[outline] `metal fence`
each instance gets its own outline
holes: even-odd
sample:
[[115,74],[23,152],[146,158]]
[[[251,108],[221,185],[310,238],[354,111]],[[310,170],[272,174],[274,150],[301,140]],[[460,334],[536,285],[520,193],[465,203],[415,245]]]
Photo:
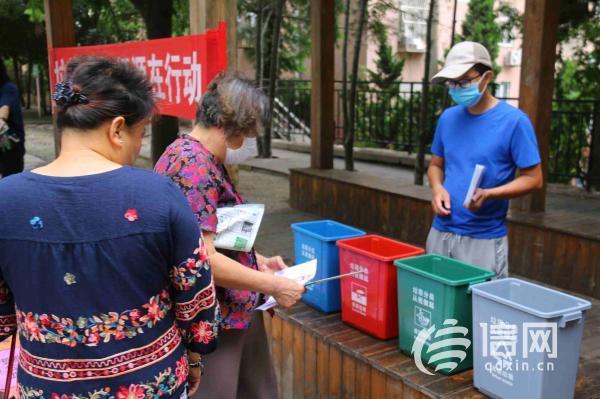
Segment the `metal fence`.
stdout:
[[[359,82],[357,88],[355,128],[355,146],[384,148],[413,153],[417,152],[419,136],[422,131],[426,131],[431,141],[438,118],[449,101],[443,87],[439,85],[430,85],[429,113],[430,117],[425,126],[421,126],[420,113],[422,86],[421,82],[394,82],[383,88],[373,82]],[[550,159],[548,167],[551,182],[569,183],[588,188],[592,185],[600,186],[600,100],[578,100],[554,99],[552,109],[552,116],[550,138]],[[279,80],[276,93],[277,100],[274,112],[274,136],[293,141],[310,141],[310,80]],[[342,109],[343,99],[341,82],[335,82],[335,133],[337,142],[341,144],[344,134],[344,125]],[[518,98],[505,98],[514,105],[518,105]]]

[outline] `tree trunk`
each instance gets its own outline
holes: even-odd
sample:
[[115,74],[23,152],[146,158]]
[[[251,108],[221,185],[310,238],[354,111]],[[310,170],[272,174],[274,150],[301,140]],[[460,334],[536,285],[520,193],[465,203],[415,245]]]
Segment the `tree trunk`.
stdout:
[[271,147],[271,140],[273,125],[273,120],[277,80],[279,73],[279,61],[280,34],[283,15],[283,11],[285,4],[285,0],[278,0],[276,6],[276,12],[273,26],[272,47],[270,61],[269,86],[269,108],[271,111],[271,118],[265,130],[263,141],[263,158],[271,158],[272,154]]
[[[456,39],[456,33],[457,11],[457,6],[458,0],[454,0],[453,9],[453,17],[451,35],[451,41],[450,48],[454,46]],[[450,104],[450,100],[448,87],[444,88],[442,107],[444,109],[448,108]]]
[[[145,23],[148,39],[154,39],[167,37],[171,37],[172,33],[172,24],[173,0],[132,0],[133,4],[140,13]],[[152,162],[156,163],[158,159],[162,154],[167,146],[176,139],[179,128],[178,118],[164,115],[152,124],[151,150],[152,156]]]
[[[41,65],[40,72],[39,80],[40,80],[39,84],[41,89],[40,96],[40,101],[42,112],[44,116],[50,115],[50,110],[48,109],[47,98],[47,91],[50,84],[46,85],[45,82],[46,77],[49,73],[47,63]],[[49,78],[48,81],[49,83]]]
[[600,189],[600,101],[596,101],[594,105],[594,118],[592,127],[589,160],[588,165],[586,189],[589,191],[593,188],[597,190]]
[[419,144],[415,168],[414,183],[418,185],[423,185],[424,181],[425,165],[425,149],[429,139],[429,93],[429,76],[430,72],[431,46],[432,42],[431,38],[434,12],[435,8],[435,0],[430,0],[427,27],[426,52],[424,74],[422,84],[422,92],[420,112],[420,130]]
[[17,85],[19,96],[19,100],[22,106],[26,105],[25,104],[23,100],[23,94],[22,81],[21,77],[19,64],[17,59],[18,58],[14,57],[12,58],[13,62],[13,71],[15,82],[16,87]]
[[[262,88],[263,68],[262,61],[263,59],[262,42],[263,10],[263,0],[257,0],[257,7],[256,11],[257,13],[256,36],[255,62],[256,78],[256,86]],[[257,140],[258,149],[258,156],[260,157],[264,154],[263,143],[263,139]]]
[[[346,5],[344,21],[344,32],[342,56],[342,109],[343,115],[344,137],[344,144],[349,134],[350,130],[349,104],[347,83],[348,77],[347,69],[348,57],[349,27],[351,0],[347,0]],[[352,168],[353,166],[353,151],[351,151],[349,160],[345,151],[345,159],[346,167],[349,162]]]
[[449,47],[453,47],[455,43],[457,15],[457,12],[458,0],[454,0],[453,9],[453,18],[451,34],[451,46]]
[[358,71],[363,32],[365,26],[368,0],[360,0],[359,22],[354,45],[354,50],[352,70],[349,108],[349,129],[346,129],[348,133],[344,141],[345,157],[345,170],[354,171],[354,159],[353,155],[355,126],[356,108],[356,99],[358,79]]
[[26,98],[26,106],[25,104],[26,109],[30,109],[31,108],[31,104],[32,78],[32,69],[33,65],[30,59],[28,63],[27,82],[26,89],[27,93]]
[[262,48],[262,36],[263,14],[263,0],[257,0],[257,9],[256,40],[255,59],[256,79],[256,83],[259,88],[262,83],[262,59],[263,55]]

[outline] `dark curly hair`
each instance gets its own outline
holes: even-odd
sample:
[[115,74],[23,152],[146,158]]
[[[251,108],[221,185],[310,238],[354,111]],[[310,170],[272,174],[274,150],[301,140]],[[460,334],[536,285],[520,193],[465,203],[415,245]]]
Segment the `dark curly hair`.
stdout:
[[91,56],[74,57],[68,64],[65,81],[58,84],[54,97],[57,110],[57,126],[60,131],[66,128],[73,128],[82,130],[93,129],[118,116],[122,116],[128,126],[134,125],[146,118],[152,116],[155,110],[155,101],[151,83],[141,71],[127,61],[109,57]]
[[235,74],[226,74],[222,73],[210,82],[206,92],[199,102],[196,117],[196,123],[206,128],[216,127],[223,129],[226,137],[231,137],[248,134],[252,132],[259,133],[268,116],[268,103],[266,95],[250,81]]

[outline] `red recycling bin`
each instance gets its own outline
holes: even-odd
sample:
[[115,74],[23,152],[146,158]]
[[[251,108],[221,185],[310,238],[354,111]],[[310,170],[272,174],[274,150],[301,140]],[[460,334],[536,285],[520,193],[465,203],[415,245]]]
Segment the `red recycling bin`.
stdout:
[[421,248],[377,235],[369,235],[338,241],[341,274],[356,272],[360,273],[341,280],[342,321],[371,335],[381,339],[390,339],[398,336],[397,274],[393,261],[399,259],[422,255],[425,251]]

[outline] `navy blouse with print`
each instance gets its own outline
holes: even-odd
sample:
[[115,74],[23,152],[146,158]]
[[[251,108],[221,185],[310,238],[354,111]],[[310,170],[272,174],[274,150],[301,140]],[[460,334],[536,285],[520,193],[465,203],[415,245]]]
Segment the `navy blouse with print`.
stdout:
[[123,167],[95,175],[73,177],[52,177],[26,172],[0,180],[0,340],[10,336],[17,327],[21,345],[18,380],[21,398],[70,399],[137,399],[180,396],[185,386],[188,370],[186,349],[203,354],[214,350],[219,326],[219,310],[206,253],[195,218],[184,196],[168,179],[150,172],[129,167]]

